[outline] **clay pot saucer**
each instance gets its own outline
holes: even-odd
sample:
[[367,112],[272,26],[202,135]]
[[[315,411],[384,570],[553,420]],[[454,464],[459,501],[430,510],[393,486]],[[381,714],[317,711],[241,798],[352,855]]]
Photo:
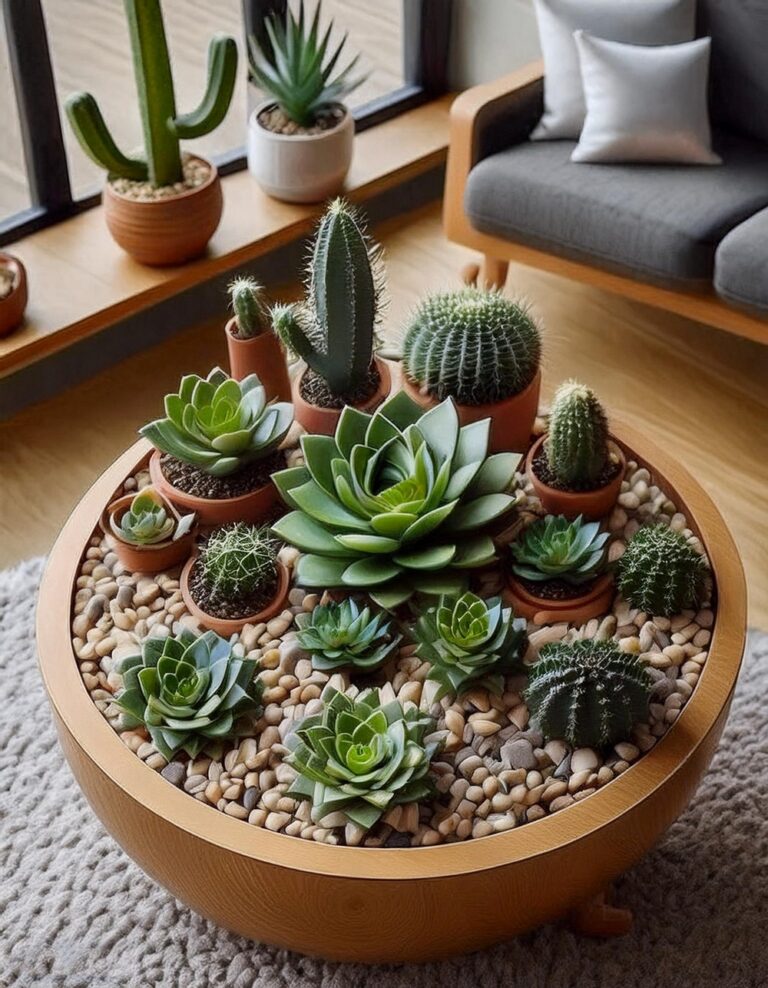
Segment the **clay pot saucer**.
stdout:
[[599,520],[609,514],[618,499],[626,468],[626,458],[621,448],[610,438],[609,449],[611,454],[619,464],[619,468],[610,482],[602,487],[589,491],[576,492],[559,490],[546,484],[536,475],[533,465],[536,457],[547,438],[545,434],[537,440],[530,449],[526,457],[525,466],[527,475],[542,505],[548,514],[563,515],[571,521],[580,515],[587,521]]

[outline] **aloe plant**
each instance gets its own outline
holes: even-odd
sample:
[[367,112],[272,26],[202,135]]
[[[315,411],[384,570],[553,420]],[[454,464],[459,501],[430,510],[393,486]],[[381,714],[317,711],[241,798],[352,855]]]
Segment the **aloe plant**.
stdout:
[[124,154],[117,146],[93,96],[85,92],[74,93],[66,100],[66,112],[73,130],[86,154],[111,175],[137,181],[149,181],[154,187],[172,185],[183,180],[180,140],[200,137],[214,130],[222,121],[229,107],[234,89],[238,57],[235,39],[221,34],[214,35],[209,46],[206,89],[200,103],[195,110],[185,114],[177,113],[172,74],[161,8],[159,0],[124,0],[129,32],[145,142],[145,157]]
[[348,406],[342,411],[334,437],[306,435],[301,440],[306,465],[274,473],[273,481],[292,511],[274,523],[273,532],[305,553],[297,562],[297,581],[307,587],[352,587],[365,590],[383,607],[394,607],[408,599],[415,590],[435,594],[459,592],[465,588],[469,571],[496,559],[495,544],[486,529],[513,508],[514,473],[521,456],[505,452],[486,457],[490,425],[488,418],[460,428],[455,405],[449,399],[427,412],[401,391],[370,415]]
[[387,621],[383,613],[373,613],[369,606],[361,607],[352,597],[338,602],[316,605],[311,613],[301,613],[297,615],[295,621],[298,628],[297,639],[302,648],[311,654],[313,668],[326,672],[346,667],[362,672],[370,672],[381,666],[396,650],[403,635],[393,633],[391,622]]
[[600,522],[585,523],[580,515],[571,522],[566,517],[550,515],[529,525],[510,547],[513,559],[512,570],[517,576],[530,581],[537,582],[559,579],[569,584],[578,585],[592,580],[605,565],[606,555],[605,545],[610,533],[600,533]]
[[187,534],[195,520],[195,514],[189,514],[177,520],[173,514],[169,515],[167,506],[162,497],[152,487],[147,487],[134,496],[128,509],[122,515],[119,522],[113,514],[110,518],[110,526],[114,535],[127,543],[140,546],[156,544],[171,539],[175,541]]

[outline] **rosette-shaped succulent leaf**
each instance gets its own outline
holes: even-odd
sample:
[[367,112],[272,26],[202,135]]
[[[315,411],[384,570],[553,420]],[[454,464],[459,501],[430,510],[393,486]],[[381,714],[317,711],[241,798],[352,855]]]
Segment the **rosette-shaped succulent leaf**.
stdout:
[[526,620],[514,616],[511,608],[504,608],[499,597],[484,600],[469,591],[457,597],[442,597],[438,606],[427,611],[419,619],[414,630],[418,643],[418,655],[432,664],[428,677],[442,685],[437,698],[450,692],[457,694],[478,685],[498,693],[502,691],[504,676],[519,667],[527,644]]
[[539,582],[557,579],[573,585],[578,585],[592,580],[603,568],[606,556],[605,547],[610,533],[600,533],[600,522],[585,523],[580,515],[571,522],[566,517],[550,515],[528,526],[510,548],[513,559],[512,570],[519,577],[530,581]]
[[529,684],[524,696],[531,716],[547,739],[563,740],[574,746],[603,746],[628,737],[634,725],[646,718],[652,682],[643,663],[635,654],[621,651],[615,642],[586,639],[569,643],[558,642],[545,645],[541,650],[539,659],[529,670]]
[[229,642],[210,631],[198,636],[185,628],[178,637],[144,639],[140,653],[122,660],[118,669],[123,677],[123,689],[114,700],[124,712],[125,727],[145,726],[157,750],[169,761],[182,749],[193,759],[202,750],[219,751],[221,740],[236,737],[238,717],[249,714],[256,715],[264,686],[256,677],[257,661],[236,656]]
[[684,535],[663,524],[640,527],[629,541],[625,552],[619,560],[619,586],[622,594],[632,606],[657,616],[670,616],[678,614],[684,609],[696,606],[702,595],[707,568],[705,559],[693,548]]
[[313,820],[318,821],[331,812],[342,811],[348,820],[367,830],[392,806],[420,800],[433,793],[433,785],[429,772],[431,759],[440,747],[438,742],[424,742],[424,735],[434,727],[434,722],[411,704],[406,708],[397,700],[381,704],[379,690],[371,689],[358,693],[353,686],[345,694],[327,686],[323,696],[324,706],[321,713],[305,718],[285,741],[291,752],[285,760],[299,773],[287,792],[290,797],[311,800]]
[[151,545],[171,539],[179,539],[189,531],[194,521],[194,514],[189,514],[176,521],[175,517],[169,515],[167,506],[161,496],[152,487],[147,487],[137,494],[118,522],[113,514],[110,518],[110,525],[113,533],[124,542],[135,545]]
[[466,571],[494,560],[496,547],[486,529],[514,506],[510,493],[519,456],[508,452],[487,456],[490,419],[460,427],[456,410],[450,399],[425,412],[403,392],[398,392],[371,415],[347,406],[342,413],[334,437],[310,435],[302,438],[305,465],[276,473],[272,477],[287,504],[294,509],[272,527],[277,535],[306,553],[297,562],[297,582],[308,587],[352,587],[365,590],[383,607],[394,607],[408,599],[414,590],[435,594],[459,592],[466,587]]
[[166,417],[147,424],[138,431],[158,449],[215,476],[222,477],[233,473],[253,461],[261,459],[273,453],[285,437],[293,421],[293,406],[287,402],[267,402],[266,392],[255,373],[237,382],[219,368],[214,368],[205,379],[193,374],[181,378],[179,392],[165,396]]
[[372,613],[371,608],[367,606],[361,608],[353,598],[347,598],[338,603],[318,604],[311,613],[296,614],[297,639],[303,649],[311,654],[313,667],[321,671],[331,671],[345,667],[351,667],[362,672],[371,671],[381,666],[397,647],[403,635],[393,633],[391,625],[383,613]]

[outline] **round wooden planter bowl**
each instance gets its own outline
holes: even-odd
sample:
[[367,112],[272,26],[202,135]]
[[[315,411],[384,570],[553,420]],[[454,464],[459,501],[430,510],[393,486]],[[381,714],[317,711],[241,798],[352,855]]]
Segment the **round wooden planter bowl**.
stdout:
[[[106,507],[100,519],[100,526],[122,565],[130,571],[152,573],[164,572],[177,566],[189,558],[194,548],[195,525],[188,533],[177,539],[146,545],[137,545],[124,541],[113,532],[109,519],[114,514],[118,523],[133,501],[135,492],[118,498]],[[172,504],[167,504],[177,521],[179,517]]]
[[595,490],[575,492],[564,491],[551,487],[540,480],[533,469],[533,461],[546,439],[544,434],[531,447],[526,457],[525,466],[527,475],[544,508],[549,514],[562,515],[572,520],[581,515],[587,522],[602,519],[611,512],[621,491],[621,485],[625,475],[626,459],[624,452],[613,436],[609,443],[609,448],[619,459],[620,466],[614,478],[607,484]]
[[233,334],[238,325],[236,317],[232,317],[227,323],[225,328],[231,377],[239,381],[251,374],[256,374],[265,389],[268,399],[291,402],[292,398],[290,381],[284,354],[277,337],[270,331],[266,331],[252,338],[240,339]]
[[503,594],[505,601],[512,604],[515,615],[522,616],[538,625],[553,624],[564,621],[580,625],[608,611],[611,605],[615,591],[612,574],[604,573],[595,582],[589,592],[566,600],[551,600],[533,595],[510,573],[507,578],[507,584]]
[[278,560],[278,583],[275,595],[269,605],[259,612],[240,619],[227,619],[217,618],[207,613],[197,604],[192,596],[189,584],[192,568],[197,561],[197,554],[186,562],[182,570],[180,578],[180,588],[185,605],[191,614],[196,617],[202,626],[226,638],[241,631],[246,624],[257,624],[268,621],[284,609],[290,588],[290,575],[286,566]]
[[179,791],[137,758],[111,729],[86,692],[72,651],[70,629],[73,590],[83,554],[108,498],[150,447],[142,440],[120,457],[84,496],[53,547],[41,587],[37,629],[41,671],[52,705],[61,743],[77,781],[106,828],[146,872],[198,912],[218,924],[251,938],[310,954],[350,961],[379,962],[421,961],[476,950],[560,917],[600,892],[609,882],[637,862],[685,808],[713,755],[727,715],[745,642],[745,592],[743,571],[730,535],[710,498],[673,457],[662,453],[631,429],[617,426],[617,437],[675,499],[706,546],[720,593],[709,657],[695,691],[676,722],[654,748],[604,788],[556,814],[497,835],[433,847],[402,849],[343,848],[273,833],[227,816]]
[[[307,402],[301,395],[301,383],[307,369],[293,379],[292,394],[295,418],[309,434],[334,435],[342,409],[324,408]],[[372,412],[389,396],[391,388],[391,374],[388,364],[380,358],[374,358],[380,377],[379,385],[375,393],[366,402],[353,406],[359,410],[365,412]]]
[[0,338],[8,335],[22,322],[28,299],[27,277],[25,268],[21,261],[13,255],[0,251],[0,264],[10,270],[14,276],[14,283],[9,294],[0,300]]
[[146,201],[135,200],[118,194],[109,182],[104,185],[103,202],[107,225],[115,242],[138,262],[151,266],[165,266],[183,263],[201,255],[219,224],[223,206],[222,190],[217,168],[206,160],[211,170],[208,179],[201,185],[165,199]]

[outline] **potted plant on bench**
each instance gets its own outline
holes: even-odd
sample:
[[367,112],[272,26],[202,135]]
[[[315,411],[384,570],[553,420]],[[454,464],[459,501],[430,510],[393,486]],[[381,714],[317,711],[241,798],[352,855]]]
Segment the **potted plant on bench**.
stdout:
[[291,388],[284,354],[277,338],[272,331],[270,313],[263,296],[263,289],[253,277],[241,277],[234,280],[229,287],[230,299],[233,315],[225,327],[231,376],[239,381],[251,374],[256,374],[264,387],[268,398],[283,401],[291,401]]

